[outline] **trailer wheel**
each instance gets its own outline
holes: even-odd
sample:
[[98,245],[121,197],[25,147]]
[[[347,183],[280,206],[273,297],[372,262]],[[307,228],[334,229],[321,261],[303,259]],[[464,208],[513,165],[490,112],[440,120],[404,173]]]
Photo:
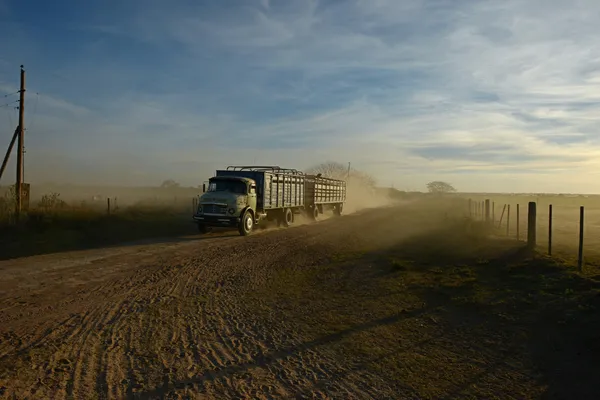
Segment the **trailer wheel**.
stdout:
[[338,203],[340,204],[336,204],[334,208],[334,215],[336,216],[340,216],[342,215],[343,207],[343,203]]
[[243,216],[240,220],[238,227],[238,230],[241,236],[245,236],[249,235],[252,231],[254,227],[254,220],[252,214],[248,211],[246,211]]
[[210,230],[211,230],[209,226],[202,224],[197,224],[199,233],[201,234],[205,234],[210,232]]
[[308,216],[311,220],[315,221],[318,219],[319,213],[318,207],[315,205],[307,211]]
[[289,227],[293,224],[294,220],[294,215],[291,209],[289,208],[288,208],[284,210],[283,214],[283,218],[282,222],[285,227]]

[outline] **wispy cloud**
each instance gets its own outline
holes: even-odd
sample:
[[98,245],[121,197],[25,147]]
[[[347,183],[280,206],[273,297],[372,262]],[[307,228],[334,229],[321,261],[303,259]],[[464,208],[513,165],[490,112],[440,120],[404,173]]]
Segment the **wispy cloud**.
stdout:
[[[599,167],[600,63],[600,4],[594,1],[522,0],[418,0],[402,2],[393,0],[305,1],[194,2],[190,0],[168,6],[160,2],[109,2],[67,6],[57,2],[55,20],[36,14],[36,29],[26,30],[23,11],[0,1],[1,35],[17,32],[0,65],[0,85],[17,84],[18,65],[7,65],[7,60],[23,60],[28,70],[28,104],[35,102],[34,92],[40,92],[35,125],[29,135],[28,150],[32,173],[45,178],[50,174],[43,166],[49,154],[68,171],[91,171],[105,181],[150,183],[168,175],[189,183],[200,182],[215,168],[227,163],[268,162],[301,168],[323,160],[349,161],[375,175],[381,183],[422,189],[427,180],[442,176],[465,190],[600,191],[592,173]],[[62,176],[80,180],[85,178],[72,172]]]

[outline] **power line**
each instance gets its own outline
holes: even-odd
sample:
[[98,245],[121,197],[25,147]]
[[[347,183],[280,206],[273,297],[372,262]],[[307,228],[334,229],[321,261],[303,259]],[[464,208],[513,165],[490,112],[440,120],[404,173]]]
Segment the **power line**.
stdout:
[[34,106],[33,115],[32,113],[31,124],[30,122],[29,127],[26,131],[31,132],[32,127],[35,121],[36,111],[37,113],[37,107],[39,99],[39,94],[40,93],[36,92],[36,100]]
[[14,92],[3,95],[4,98],[7,98],[9,96],[14,95],[19,93],[19,91],[15,91],[17,92]]
[[6,107],[10,106],[10,105],[15,103],[19,103],[19,100],[16,100],[14,101],[0,105],[0,109],[2,107]]

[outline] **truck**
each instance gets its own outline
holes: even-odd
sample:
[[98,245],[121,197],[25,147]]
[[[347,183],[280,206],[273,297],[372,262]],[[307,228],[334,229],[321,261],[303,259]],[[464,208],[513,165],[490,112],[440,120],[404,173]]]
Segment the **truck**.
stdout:
[[278,166],[230,166],[223,170],[217,170],[214,176],[209,179],[208,188],[203,183],[203,193],[198,200],[198,205],[193,215],[193,220],[197,225],[200,233],[207,233],[211,227],[226,227],[237,228],[240,235],[247,236],[263,221],[274,221],[280,226],[288,227],[293,225],[296,217],[303,214],[312,220],[317,220],[321,214],[331,211],[337,216],[341,216],[346,198],[346,182],[342,180],[327,178],[319,174],[307,174],[295,169],[282,168]]

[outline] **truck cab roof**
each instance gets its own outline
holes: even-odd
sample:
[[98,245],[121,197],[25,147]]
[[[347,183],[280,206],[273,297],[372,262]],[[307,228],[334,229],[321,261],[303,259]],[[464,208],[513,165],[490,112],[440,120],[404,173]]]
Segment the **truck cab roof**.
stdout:
[[255,183],[254,180],[246,177],[236,176],[215,176],[209,179],[212,180],[222,180],[237,181],[241,181],[248,184],[251,183]]

